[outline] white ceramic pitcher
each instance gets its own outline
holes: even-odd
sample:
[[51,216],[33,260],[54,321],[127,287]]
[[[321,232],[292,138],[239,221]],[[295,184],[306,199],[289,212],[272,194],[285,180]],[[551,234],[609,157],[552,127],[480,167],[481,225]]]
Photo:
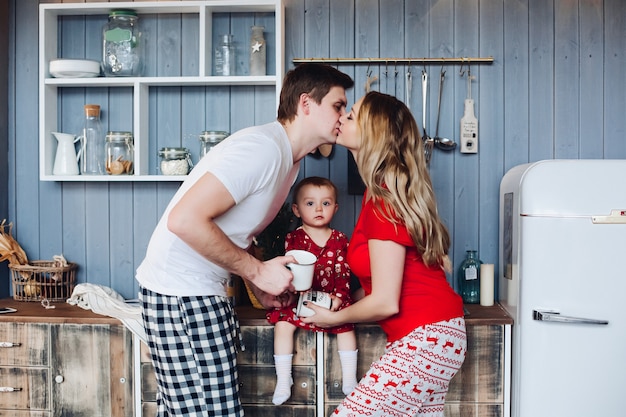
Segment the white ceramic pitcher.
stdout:
[[79,139],[75,135],[57,132],[52,132],[52,135],[56,138],[58,142],[53,171],[54,175],[79,175],[79,167],[78,163],[79,155],[76,154],[75,144]]

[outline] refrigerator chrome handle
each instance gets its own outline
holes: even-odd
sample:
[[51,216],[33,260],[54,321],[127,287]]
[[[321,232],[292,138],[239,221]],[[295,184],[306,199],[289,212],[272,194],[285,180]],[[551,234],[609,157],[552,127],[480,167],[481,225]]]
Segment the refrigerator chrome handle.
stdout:
[[556,322],[571,324],[582,324],[603,325],[607,325],[609,322],[606,320],[601,320],[585,318],[566,316],[561,315],[559,312],[551,311],[543,311],[533,310],[533,320],[541,321]]

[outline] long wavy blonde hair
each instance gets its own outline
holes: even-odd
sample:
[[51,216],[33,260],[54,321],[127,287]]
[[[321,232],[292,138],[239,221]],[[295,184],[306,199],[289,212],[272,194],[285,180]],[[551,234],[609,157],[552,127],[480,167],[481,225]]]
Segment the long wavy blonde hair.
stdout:
[[[373,200],[381,216],[395,224],[404,223],[408,230],[425,264],[429,266],[439,265],[446,270],[450,271],[450,262],[447,254],[450,244],[450,236],[438,214],[436,200],[424,154],[424,148],[416,121],[404,103],[392,96],[375,91],[371,91],[363,98],[357,118],[361,133],[361,144],[356,160],[360,175],[368,190],[367,198]],[[383,205],[393,208],[394,214],[383,209]]]

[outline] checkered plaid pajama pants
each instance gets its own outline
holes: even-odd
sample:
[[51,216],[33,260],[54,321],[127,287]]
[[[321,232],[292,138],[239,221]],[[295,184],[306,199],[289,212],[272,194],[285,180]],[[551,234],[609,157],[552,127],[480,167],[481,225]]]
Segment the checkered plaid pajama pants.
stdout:
[[466,352],[466,342],[465,323],[462,317],[417,328],[405,337],[387,345],[385,352],[378,361],[374,362],[369,370],[350,395],[341,403],[331,416],[356,417],[368,416],[387,417],[412,417],[416,416],[443,417],[445,398],[450,381],[460,368],[464,360]]
[[162,295],[143,288],[140,295],[143,309],[143,319],[158,385],[157,400],[158,410],[157,417],[176,416],[194,417],[219,416],[228,416],[235,417],[244,415],[239,396],[235,343],[238,329],[232,306],[226,297],[217,296],[197,297],[179,297]]

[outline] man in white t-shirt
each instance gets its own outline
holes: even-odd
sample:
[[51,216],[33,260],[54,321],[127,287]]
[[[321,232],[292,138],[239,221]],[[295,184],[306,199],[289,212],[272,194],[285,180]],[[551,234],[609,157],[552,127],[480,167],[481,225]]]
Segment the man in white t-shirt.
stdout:
[[306,63],[298,66],[286,74],[281,92],[277,121],[238,131],[213,148],[194,168],[168,205],[150,240],[145,258],[137,270],[136,278],[140,284],[144,323],[158,384],[157,398],[158,416],[243,416],[239,395],[235,341],[238,328],[231,304],[226,296],[225,284],[231,273],[241,276],[253,290],[257,299],[267,308],[287,306],[293,299],[292,274],[284,265],[295,260],[290,256],[280,256],[262,263],[247,252],[253,237],[262,231],[276,216],[298,175],[300,160],[320,146],[334,143],[340,126],[339,119],[345,112],[347,102],[345,90],[354,86],[352,78],[330,66]]

